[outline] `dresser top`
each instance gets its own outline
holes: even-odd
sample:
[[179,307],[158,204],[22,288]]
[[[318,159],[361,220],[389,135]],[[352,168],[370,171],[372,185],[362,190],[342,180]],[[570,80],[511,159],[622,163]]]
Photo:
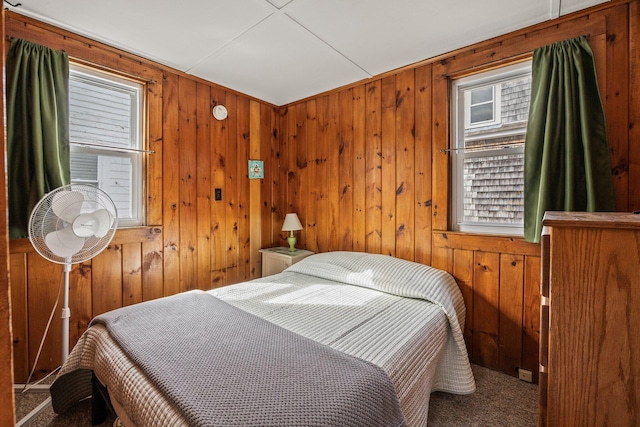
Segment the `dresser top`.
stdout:
[[564,227],[588,227],[609,228],[632,229],[640,229],[640,214],[636,214],[628,212],[569,212],[549,211],[544,213],[543,222],[543,226]]

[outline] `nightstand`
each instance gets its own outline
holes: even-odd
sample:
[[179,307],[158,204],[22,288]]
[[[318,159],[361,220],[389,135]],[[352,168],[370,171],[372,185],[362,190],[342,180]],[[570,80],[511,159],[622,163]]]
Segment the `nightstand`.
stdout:
[[268,276],[282,272],[283,270],[292,265],[309,256],[314,254],[314,252],[302,249],[298,249],[294,252],[290,252],[287,247],[276,247],[272,248],[259,249],[262,255],[262,277]]

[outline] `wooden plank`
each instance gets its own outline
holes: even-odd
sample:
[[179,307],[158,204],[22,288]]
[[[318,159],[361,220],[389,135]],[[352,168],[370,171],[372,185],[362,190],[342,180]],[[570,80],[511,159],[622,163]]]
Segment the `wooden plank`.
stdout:
[[[287,153],[285,166],[286,175],[287,201],[285,214],[292,213],[298,213],[301,223],[303,220],[299,215],[300,211],[300,171],[298,165],[298,156],[297,152],[299,147],[302,148],[298,140],[298,119],[299,109],[304,108],[298,105],[289,108],[286,118],[286,137],[287,141],[286,146]],[[304,240],[304,230],[300,231],[293,231],[298,240]],[[283,238],[290,233],[282,233]]]
[[433,255],[432,260],[432,267],[440,269],[446,271],[451,274],[453,274],[453,262],[454,258],[452,249],[444,248],[434,247],[432,251]]
[[163,106],[163,94],[162,73],[158,70],[151,79],[146,82],[146,90],[147,116],[148,126],[147,149],[155,153],[146,156],[146,163],[146,212],[147,220],[146,224],[151,225],[162,225],[163,201]]
[[520,255],[500,254],[499,290],[499,330],[498,334],[499,354],[499,369],[513,376],[518,376],[518,370],[521,366],[522,352],[524,281],[524,257]]
[[476,251],[484,251],[531,256],[539,256],[540,252],[540,244],[525,242],[523,237],[482,235],[475,235],[466,233],[433,231],[433,243],[434,247],[439,247],[457,249],[464,249]]
[[[12,321],[11,304],[12,296],[10,270],[9,239],[8,234],[7,195],[6,166],[2,169],[5,171],[0,179],[0,199],[2,203],[2,209],[0,213],[0,221],[3,225],[0,232],[0,258],[2,262],[0,266],[0,405],[3,409],[0,415],[0,425],[10,426],[15,424],[15,410],[13,384],[12,328]],[[0,24],[1,51],[5,53],[5,9],[0,12],[1,26]],[[0,164],[6,165],[6,142],[4,132],[0,137]],[[4,112],[4,101],[3,96],[0,100],[0,107]],[[4,82],[0,82],[0,92],[4,93]],[[4,71],[4,56],[0,61],[0,66]],[[5,127],[4,116],[0,120],[0,126]]]
[[474,269],[473,265],[474,259],[474,255],[473,251],[465,250],[453,250],[453,267],[452,274],[455,278],[461,291],[465,305],[466,312],[464,330],[463,329],[466,344],[470,359],[473,359],[473,322],[473,273]]
[[338,217],[336,226],[336,230],[338,234],[338,245],[336,249],[350,251],[354,249],[354,238],[353,234],[354,228],[354,162],[354,109],[353,90],[349,89],[338,93],[340,113],[339,115],[338,152],[337,151],[338,159]]
[[178,77],[171,73],[165,73],[163,81],[164,85],[163,92],[163,108],[164,112],[163,127],[163,247],[164,296],[180,293],[180,250],[179,246],[180,240],[179,229],[180,209],[179,189],[180,183],[179,169],[180,141],[180,131],[178,109],[174,106],[178,105]]
[[431,247],[432,243],[431,222],[432,209],[431,190],[431,163],[432,155],[430,147],[431,141],[431,65],[417,68],[415,72],[415,176],[415,229],[414,233],[415,239],[415,261],[429,265],[431,261]]
[[304,228],[297,233],[298,238],[296,248],[307,248],[307,227],[305,226],[308,212],[308,205],[306,197],[309,191],[310,179],[308,172],[308,164],[309,164],[307,152],[308,145],[307,136],[307,112],[305,104],[301,104],[295,107],[295,144],[294,157],[295,161],[293,165],[297,179],[298,185],[295,191],[295,209]]
[[414,136],[415,130],[415,81],[414,70],[410,69],[398,74],[396,78],[396,109],[395,162],[396,202],[395,249],[397,257],[413,261],[415,257],[415,144]]
[[[640,2],[634,1],[629,4],[629,79],[629,123],[636,124],[628,127],[628,141],[640,141],[640,126],[636,125],[640,122]],[[640,182],[640,144],[636,143],[629,143],[629,168],[628,210],[633,211],[640,210],[640,186],[634,183]]]
[[238,209],[239,175],[241,172],[238,167],[238,152],[237,148],[238,140],[237,130],[238,126],[237,105],[237,96],[227,93],[225,102],[229,115],[226,120],[229,131],[227,136],[226,145],[225,179],[226,201],[225,219],[226,235],[226,284],[237,283],[239,258],[238,247]]
[[275,153],[277,149],[277,141],[274,136],[276,133],[275,112],[270,108],[261,103],[260,108],[260,150],[261,156],[265,161],[264,178],[261,182],[261,207],[260,211],[261,223],[261,248],[272,246],[273,238],[273,212],[275,208],[273,197],[273,177],[278,166],[275,161]]
[[[213,120],[210,127],[211,153],[211,171],[210,176],[212,188],[221,190],[221,200],[213,200],[211,208],[211,254],[212,286],[216,287],[226,284],[224,271],[226,267],[226,235],[227,231],[226,220],[226,202],[229,196],[230,188],[227,187],[226,172],[227,159],[228,135],[227,119],[221,121]],[[226,104],[226,93],[219,88],[211,87],[212,105]]]
[[395,256],[396,252],[396,171],[395,152],[396,142],[396,131],[395,127],[396,119],[396,75],[383,79],[381,83],[381,138],[382,168],[381,172],[382,206],[381,231],[381,253],[389,255]]
[[197,111],[196,102],[196,82],[186,78],[179,78],[179,130],[180,134],[179,143],[179,201],[180,205],[179,224],[180,281],[180,291],[196,289],[197,275],[197,183],[197,161],[196,128]]
[[[607,19],[606,66],[606,88],[600,88],[601,92],[610,95],[602,97],[607,125],[607,137],[613,174],[616,207],[617,211],[627,211],[629,203],[629,106],[629,65],[630,57],[629,44],[628,9],[625,4],[606,10]],[[639,187],[636,180],[635,187]],[[596,61],[602,59],[595,57]]]
[[328,97],[321,97],[316,100],[316,134],[317,138],[316,151],[316,166],[315,181],[313,184],[313,189],[315,201],[317,250],[314,252],[325,252],[331,250],[329,244],[328,223],[329,219],[328,212],[329,207],[328,194],[328,170],[327,161],[329,154],[329,147],[330,141],[327,134],[329,107]]
[[[92,277],[92,259],[75,265],[74,264],[70,273],[69,284],[69,306],[70,310],[69,329],[69,348],[71,351],[80,337],[86,330],[93,316],[92,309],[92,296],[93,292]],[[120,281],[116,281],[112,286],[121,287]]]
[[499,278],[500,258],[499,254],[478,251],[474,253],[473,323],[474,327],[473,334],[473,362],[495,370],[499,369],[499,354],[498,343],[500,314],[499,309]]
[[26,254],[12,254],[9,258],[9,266],[11,274],[11,284],[10,289],[12,333],[13,363],[14,377],[15,383],[25,383],[28,377],[29,371],[29,344],[27,290],[27,258]]
[[197,222],[196,227],[196,279],[195,287],[202,290],[206,290],[212,287],[211,279],[212,257],[211,253],[212,245],[211,239],[212,197],[211,168],[212,156],[211,130],[210,125],[212,121],[211,93],[209,85],[198,83],[196,87],[196,170],[196,202],[195,209]]
[[[162,236],[162,226],[153,226],[151,227],[146,227],[124,228],[118,229],[115,234],[112,241],[123,244],[130,243],[150,242],[156,240],[161,240]],[[35,252],[35,250],[29,240],[30,239],[25,238],[23,239],[15,239],[10,242],[10,254],[18,254]]]
[[431,180],[432,186],[432,230],[448,230],[449,202],[449,178],[450,158],[448,150],[449,144],[449,79],[444,75],[445,69],[442,64],[434,64],[432,74],[432,105],[437,107],[432,110],[431,134],[432,138],[431,142],[433,167]]
[[[159,298],[163,296],[163,259],[162,242],[161,238],[150,241],[142,242],[142,284],[143,288],[142,293],[142,297],[143,301]],[[158,232],[162,231],[158,228]]]
[[120,307],[122,307],[123,296],[122,281],[122,246],[117,244],[112,244],[91,260],[92,278],[92,317]]
[[352,93],[353,101],[353,251],[366,252],[366,98],[365,85],[359,85],[354,88]]
[[305,225],[306,249],[310,250],[314,252],[319,252],[318,231],[319,214],[318,209],[318,180],[319,166],[318,159],[318,134],[316,100],[305,103],[306,116],[307,154],[307,173],[309,180],[306,196],[307,200],[306,205]]
[[340,146],[339,145],[339,93],[333,93],[328,96],[328,113],[327,118],[326,127],[327,157],[327,188],[326,193],[328,200],[328,216],[327,221],[328,231],[328,250],[337,250],[339,247],[339,242],[338,231],[340,227],[339,220],[339,163],[338,154]]
[[142,274],[142,257],[141,244],[126,244],[122,245],[122,293],[123,297],[122,302],[122,306],[126,306],[138,303],[143,301]]
[[538,384],[539,378],[539,351],[540,329],[540,313],[541,309],[540,302],[540,285],[541,257],[526,256],[524,266],[524,280],[523,313],[522,348],[522,357],[521,364],[522,368],[533,372],[533,382]]
[[366,182],[365,193],[366,206],[365,215],[365,251],[371,253],[381,253],[382,249],[382,142],[381,115],[381,80],[376,80],[366,84],[365,105],[365,142],[366,148],[365,161],[366,165],[365,178]]
[[289,208],[288,161],[289,161],[289,132],[290,130],[289,121],[294,119],[291,112],[288,108],[280,109],[279,122],[278,147],[277,155],[278,163],[278,168],[277,179],[273,181],[277,192],[275,196],[276,204],[276,209],[274,217],[274,239],[278,245],[286,245],[286,233],[281,231],[284,219]]
[[[264,180],[254,179],[250,181],[249,229],[250,241],[250,279],[261,277],[261,255],[259,251],[261,247],[262,238],[261,234],[262,230],[262,222],[268,218],[261,218],[261,193],[264,186]],[[261,105],[254,101],[250,101],[250,134],[249,159],[263,159],[261,152],[262,145],[261,140],[263,134],[261,130]]]
[[[61,361],[61,325],[60,316],[62,304],[62,286],[63,280],[62,265],[50,262],[34,252],[27,255],[27,276],[28,280],[27,293],[28,321],[28,335],[29,371],[34,366],[36,354],[44,334],[49,317],[53,313],[58,320],[51,322],[50,328],[44,340],[40,357],[33,378],[38,379],[58,366]],[[57,308],[54,309],[56,299],[59,293],[60,299]]]
[[250,213],[250,185],[248,177],[248,161],[250,157],[250,110],[249,99],[242,97],[238,97],[237,102],[237,113],[238,117],[237,124],[237,154],[238,168],[237,172],[238,206],[237,226],[238,234],[238,254],[239,280],[243,281],[251,278],[250,267],[251,234],[249,217]]

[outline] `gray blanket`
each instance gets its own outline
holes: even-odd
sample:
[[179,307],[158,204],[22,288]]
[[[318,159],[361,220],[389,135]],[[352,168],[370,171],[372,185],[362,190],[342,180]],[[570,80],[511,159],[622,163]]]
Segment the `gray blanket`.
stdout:
[[111,335],[145,373],[177,406],[193,426],[403,426],[405,422],[393,384],[386,373],[378,366],[303,337],[230,305],[204,292],[193,291],[116,310],[96,317],[93,321],[105,324]]

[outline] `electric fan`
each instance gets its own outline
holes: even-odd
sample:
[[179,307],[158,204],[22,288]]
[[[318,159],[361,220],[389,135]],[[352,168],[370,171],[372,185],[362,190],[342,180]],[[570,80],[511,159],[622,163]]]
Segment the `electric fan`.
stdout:
[[109,245],[117,229],[117,210],[113,201],[106,192],[95,186],[82,184],[70,184],[56,189],[46,194],[34,207],[29,220],[29,238],[36,251],[47,260],[64,265],[64,288],[62,314],[62,363],[66,362],[69,352],[69,323],[70,311],[68,305],[69,283],[69,274],[72,264],[86,261],[97,255]]

